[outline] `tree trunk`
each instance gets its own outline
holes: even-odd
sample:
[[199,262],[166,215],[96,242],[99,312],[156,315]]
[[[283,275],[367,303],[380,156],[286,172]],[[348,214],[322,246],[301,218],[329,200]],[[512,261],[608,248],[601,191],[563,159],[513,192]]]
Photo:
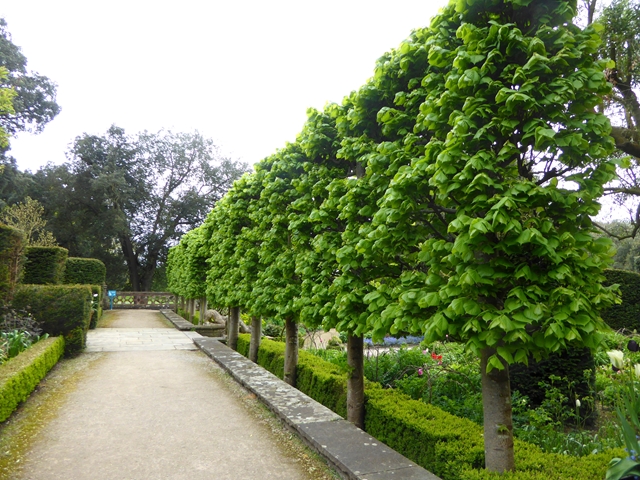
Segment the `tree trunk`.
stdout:
[[262,325],[261,318],[253,316],[252,318],[252,322],[251,337],[249,353],[249,359],[255,363],[257,363],[258,359],[258,353],[261,339],[262,329]]
[[349,374],[347,386],[347,420],[351,422],[360,429],[364,429],[364,392],[363,337],[359,336],[349,335],[347,342],[347,363],[349,367]]
[[515,466],[512,417],[511,395],[508,365],[503,361],[504,370],[493,369],[488,375],[486,369],[489,357],[495,353],[495,349],[482,349],[481,357],[482,397],[484,418],[485,466],[488,471],[501,473],[514,470]]
[[192,323],[193,323],[195,308],[195,299],[188,299],[188,321]]
[[298,326],[296,322],[291,319],[286,319],[285,323],[286,337],[285,359],[284,366],[284,381],[295,388],[296,384],[296,371],[298,359],[298,349],[299,345],[298,334]]
[[131,286],[132,291],[140,291],[140,283],[138,275],[138,259],[136,254],[135,254],[132,242],[128,235],[121,235],[119,239],[122,251],[128,268]]
[[232,307],[230,310],[229,321],[227,322],[228,330],[228,339],[227,344],[232,350],[237,351],[238,333],[239,324],[240,316],[240,307]]
[[200,300],[199,320],[198,324],[202,324],[204,323],[205,313],[207,309],[207,301],[206,297],[202,297]]

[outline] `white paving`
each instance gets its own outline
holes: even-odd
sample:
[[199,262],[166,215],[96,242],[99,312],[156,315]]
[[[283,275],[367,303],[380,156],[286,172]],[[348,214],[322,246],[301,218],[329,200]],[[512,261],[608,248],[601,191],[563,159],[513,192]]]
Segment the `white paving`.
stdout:
[[181,332],[173,329],[165,328],[97,328],[88,332],[85,352],[143,351],[174,350],[198,350],[192,340],[193,332]]

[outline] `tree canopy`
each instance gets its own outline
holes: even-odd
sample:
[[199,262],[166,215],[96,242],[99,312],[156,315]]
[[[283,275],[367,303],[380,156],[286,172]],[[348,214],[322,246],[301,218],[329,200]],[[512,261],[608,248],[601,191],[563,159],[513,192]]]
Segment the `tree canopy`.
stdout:
[[59,112],[60,108],[56,102],[56,84],[46,77],[27,69],[27,59],[19,47],[13,43],[5,20],[0,17],[0,67],[5,69],[6,76],[0,75],[0,90],[7,88],[16,93],[11,98],[12,108],[10,114],[5,115],[0,112],[0,127],[11,135],[21,131],[28,131],[34,133],[40,133],[46,124],[52,120]]
[[237,178],[246,170],[246,166],[222,156],[213,142],[197,133],[143,132],[134,136],[127,135],[123,129],[113,126],[102,136],[85,134],[76,138],[69,152],[69,162],[60,166],[47,166],[34,174],[36,197],[46,206],[51,228],[62,246],[69,249],[71,255],[99,258],[107,265],[109,281],[117,281],[117,272],[122,276],[125,265],[129,288],[136,290],[150,290],[157,267],[165,262],[168,248],[186,232],[202,223],[206,215]]

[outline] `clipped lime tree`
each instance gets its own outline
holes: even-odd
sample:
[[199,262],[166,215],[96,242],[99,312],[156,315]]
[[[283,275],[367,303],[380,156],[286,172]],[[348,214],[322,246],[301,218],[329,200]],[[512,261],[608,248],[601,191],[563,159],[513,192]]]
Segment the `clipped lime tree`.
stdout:
[[399,51],[406,51],[405,66],[428,59],[424,76],[408,95],[396,95],[396,111],[415,92],[421,110],[399,145],[423,144],[423,153],[412,157],[410,163],[399,168],[373,215],[373,242],[360,245],[365,254],[395,258],[403,271],[397,280],[378,284],[377,293],[369,295],[370,324],[378,338],[386,332],[423,330],[427,340],[458,339],[479,355],[481,362],[486,468],[494,472],[514,469],[512,425],[508,365],[576,346],[596,348],[601,338],[598,332],[605,327],[598,312],[616,299],[612,289],[602,286],[603,270],[610,262],[611,244],[606,238],[596,238],[590,216],[598,214],[603,187],[614,175],[614,165],[605,159],[613,149],[609,121],[596,108],[610,88],[603,75],[605,63],[596,59],[599,40],[595,25],[582,30],[572,23],[577,2],[557,0],[458,0],[450,3],[423,34],[423,49],[404,44]]

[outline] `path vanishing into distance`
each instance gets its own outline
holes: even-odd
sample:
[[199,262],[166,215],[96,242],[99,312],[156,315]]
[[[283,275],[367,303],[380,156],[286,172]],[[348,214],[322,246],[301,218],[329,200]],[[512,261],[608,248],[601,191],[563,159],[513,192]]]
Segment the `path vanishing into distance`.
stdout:
[[212,361],[197,349],[187,333],[177,331],[159,312],[139,310],[115,310],[106,312],[97,329],[89,332],[86,351],[78,357],[60,362],[25,403],[0,429],[0,479],[62,479],[67,480],[94,479],[310,479],[314,480],[338,478],[270,413],[253,395],[235,383]]

